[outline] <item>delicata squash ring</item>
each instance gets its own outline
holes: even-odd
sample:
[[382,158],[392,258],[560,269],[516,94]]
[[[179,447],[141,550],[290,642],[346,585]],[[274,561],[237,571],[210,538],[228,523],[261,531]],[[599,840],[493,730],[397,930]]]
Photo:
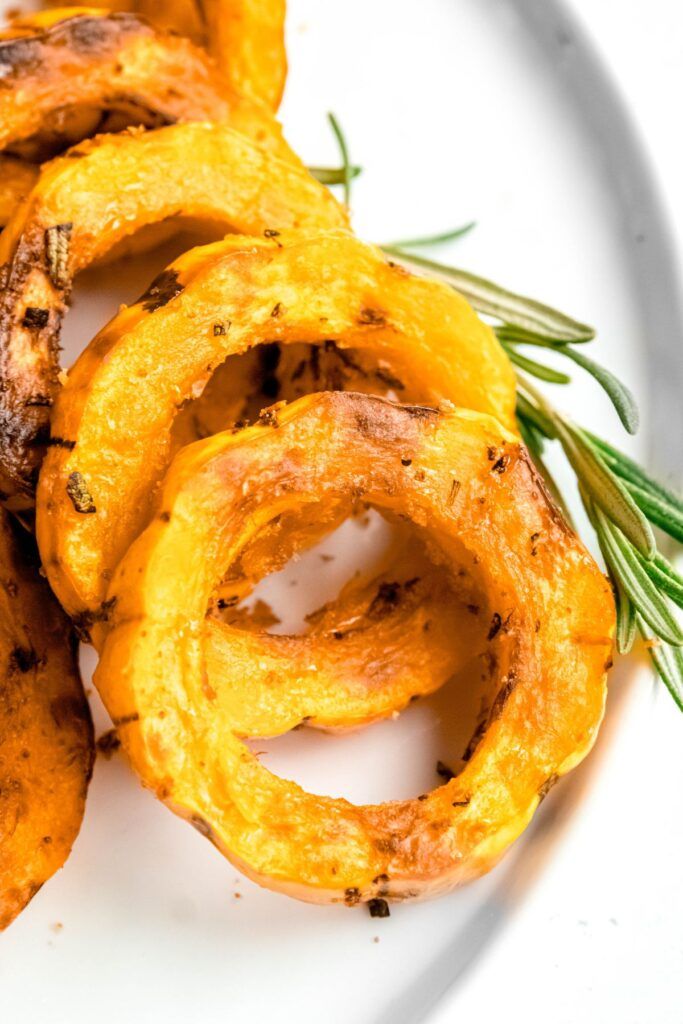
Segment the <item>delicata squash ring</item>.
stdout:
[[[434,566],[424,552],[410,550],[383,575],[360,583],[352,579],[336,600],[313,615],[312,627],[302,636],[271,635],[255,631],[255,623],[217,619],[215,610],[221,599],[214,594],[207,624],[207,689],[216,679],[235,735],[252,738],[279,735],[302,725],[329,730],[356,728],[395,714],[413,700],[433,692],[455,675],[465,681],[477,665],[471,645],[485,642],[484,624],[471,614],[472,600],[456,594],[443,567]],[[309,545],[319,531],[322,535],[335,523],[324,517],[313,532],[307,529],[289,537],[282,521],[251,555],[249,575],[260,577],[286,563],[287,555]]]
[[494,415],[514,430],[515,383],[509,363],[494,335],[462,297],[443,284],[411,275],[345,230],[321,232],[284,232],[271,239],[229,237],[221,242],[194,249],[174,262],[138,304],[123,310],[89,345],[74,365],[53,411],[52,438],[41,476],[38,496],[37,529],[42,557],[51,584],[69,613],[90,626],[97,645],[97,622],[107,615],[102,605],[113,569],[149,518],[157,486],[174,452],[174,423],[183,405],[200,394],[216,368],[230,356],[246,352],[265,342],[320,344],[334,342],[354,365],[367,365],[365,384],[378,391],[388,377],[406,400],[438,403],[441,399]]
[[235,88],[208,57],[188,40],[156,30],[135,14],[115,13],[75,7],[18,18],[0,36],[0,62],[3,68],[3,87],[0,93],[0,151],[24,159],[23,173],[14,165],[7,165],[10,174],[3,184],[4,191],[14,190],[16,201],[26,194],[27,177],[37,175],[37,164],[87,137],[133,125],[152,127],[188,120],[223,120],[284,158],[298,160],[283,140],[280,127],[269,110],[260,101],[247,98]]
[[64,864],[80,828],[93,760],[92,726],[77,667],[75,640],[67,619],[38,573],[36,554],[28,534],[13,526],[7,513],[0,511],[0,661],[3,669],[0,684],[0,930],[9,924],[50,876]]
[[[105,256],[118,243],[148,225],[176,217],[184,217],[244,232],[277,234],[282,229],[309,226],[333,227],[347,224],[346,214],[327,189],[314,180],[302,166],[277,159],[225,124],[201,123],[179,124],[145,133],[106,135],[88,141],[44,167],[35,188],[0,237],[0,369],[4,385],[0,395],[0,486],[6,495],[18,495],[17,507],[29,504],[48,431],[49,411],[57,386],[59,329],[73,279],[80,270]],[[143,305],[150,310],[174,293],[168,278],[155,284]]]
[[286,0],[166,0],[163,4],[156,0],[127,0],[127,2],[112,4],[101,3],[96,6],[138,11],[159,27],[174,30],[202,45],[213,55],[232,84],[245,94],[259,97],[275,110],[279,104],[285,84],[287,65],[284,33]]
[[[236,433],[223,433],[182,449],[167,473],[156,517],[122,560],[110,588],[111,624],[95,679],[133,765],[147,787],[212,841],[238,867],[261,884],[310,901],[356,903],[377,897],[402,899],[436,893],[486,872],[523,830],[549,786],[583,759],[594,741],[603,712],[614,625],[613,599],[608,583],[551,502],[523,446],[491,418],[471,412],[394,405],[381,399],[346,392],[308,396],[276,412],[276,419]],[[491,688],[488,708],[462,773],[424,797],[369,806],[312,794],[266,770],[234,734],[229,677],[208,682],[206,611],[219,580],[250,553],[256,569],[260,534],[280,521],[295,536],[298,516],[316,518],[337,512],[359,493],[378,511],[410,519],[438,560],[479,588],[480,614],[489,627]]]

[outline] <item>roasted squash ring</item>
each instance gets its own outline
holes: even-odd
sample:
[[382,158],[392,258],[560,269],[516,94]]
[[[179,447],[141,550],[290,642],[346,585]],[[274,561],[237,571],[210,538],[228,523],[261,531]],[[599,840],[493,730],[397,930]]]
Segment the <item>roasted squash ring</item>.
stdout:
[[3,676],[0,686],[0,930],[7,926],[40,888],[64,864],[80,828],[93,760],[92,726],[77,667],[75,640],[69,623],[39,575],[35,549],[27,533],[12,526],[9,516],[0,510],[0,654]]
[[[234,237],[187,253],[174,263],[138,305],[123,310],[89,345],[74,366],[54,408],[53,436],[41,477],[38,497],[37,528],[43,561],[52,586],[70,615],[97,621],[112,571],[150,515],[157,486],[174,452],[173,426],[180,408],[199,393],[216,368],[229,356],[243,353],[264,342],[309,343],[335,342],[341,350],[357,350],[402,383],[401,396],[408,400],[437,402],[444,398],[463,406],[491,413],[514,428],[515,377],[495,337],[463,298],[443,284],[413,276],[385,260],[379,251],[342,230],[324,232],[285,232],[270,240]],[[383,381],[369,378],[377,391]],[[79,498],[73,481],[83,485]]]
[[39,175],[39,167],[16,157],[0,154],[0,227],[4,226],[14,213],[19,202],[26,198],[36,183]]
[[[153,127],[187,120],[222,120],[285,159],[298,161],[282,137],[281,128],[269,110],[260,101],[249,99],[236,90],[208,57],[188,40],[156,30],[135,14],[112,13],[83,8],[67,8],[53,12],[44,12],[18,20],[0,36],[0,60],[4,70],[0,104],[0,151],[23,158],[27,171],[16,184],[13,177],[4,180],[3,189],[7,194],[14,184],[17,202],[25,192],[26,178],[36,171],[35,165],[89,136],[134,125]],[[0,213],[11,204],[4,201]]]
[[[167,472],[157,515],[119,565],[109,592],[111,623],[95,680],[141,781],[217,846],[233,863],[259,883],[309,901],[356,903],[374,898],[402,899],[436,893],[488,871],[525,827],[549,786],[583,759],[593,743],[603,712],[614,625],[613,596],[605,578],[553,505],[523,446],[493,419],[472,412],[393,405],[385,400],[345,392],[303,397],[268,421],[237,434],[226,432],[182,449]],[[462,574],[481,590],[480,613],[489,626],[491,689],[488,710],[460,774],[425,797],[371,806],[311,794],[267,771],[234,734],[227,680],[207,682],[207,607],[217,583],[256,546],[261,532],[285,517],[296,534],[296,516],[315,518],[336,512],[360,492],[378,511],[409,518],[455,579]]]
[[[335,731],[358,727],[394,715],[412,701],[432,692],[454,677],[464,680],[480,665],[472,651],[484,642],[486,625],[472,614],[473,598],[455,592],[443,567],[434,566],[423,552],[415,552],[414,545],[384,573],[361,584],[352,579],[336,600],[313,615],[310,629],[302,636],[270,635],[239,615],[222,622],[214,618],[216,606],[225,600],[212,597],[212,615],[207,621],[207,687],[217,680],[236,735],[246,737],[277,736],[301,725]],[[309,545],[310,533],[293,537],[291,547],[280,544],[287,525],[279,522],[276,536],[258,550],[258,570],[261,575],[281,566],[283,546],[295,553]],[[323,519],[321,533],[331,523]]]
[[[73,278],[83,268],[106,255],[118,243],[148,225],[183,216],[242,232],[268,233],[291,227],[346,225],[346,215],[331,193],[299,166],[279,160],[224,124],[195,123],[172,126],[145,133],[106,135],[82,143],[77,149],[45,166],[35,188],[0,237],[1,294],[0,299],[0,366],[3,382],[0,404],[2,490],[19,498],[17,506],[29,504],[48,431],[49,410],[57,385],[59,328]],[[167,276],[163,285],[156,283],[142,305],[150,310],[169,298],[175,287]]]
[[[198,39],[216,59],[234,87],[247,95],[261,99],[273,109],[278,108],[284,89],[287,71],[287,61],[285,45],[285,0],[204,0],[200,6],[190,0],[175,0],[175,6],[202,8],[203,12]],[[152,0],[143,0],[152,20],[159,16],[151,10],[156,6]]]
[[231,84],[246,95],[252,95],[261,99],[275,110],[279,104],[285,84],[287,68],[284,32],[285,22],[285,0],[197,0],[165,0],[164,4],[156,0],[127,0],[127,2],[98,3],[94,6],[137,11],[161,28],[173,30],[191,38],[204,47],[213,55]]

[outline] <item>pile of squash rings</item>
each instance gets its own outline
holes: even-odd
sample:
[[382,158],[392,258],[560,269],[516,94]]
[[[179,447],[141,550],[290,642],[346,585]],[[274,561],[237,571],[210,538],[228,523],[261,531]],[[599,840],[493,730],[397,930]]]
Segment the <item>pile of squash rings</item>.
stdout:
[[[205,0],[201,25],[194,4],[180,0],[159,7],[140,0],[119,11],[67,7],[17,19],[1,36],[0,341],[1,622],[5,680],[0,691],[0,928],[6,926],[65,860],[80,826],[93,758],[92,726],[78,675],[75,638],[94,645],[100,658],[94,679],[131,764],[144,784],[257,883],[305,900],[386,908],[386,902],[443,892],[490,869],[525,827],[550,786],[588,753],[602,719],[614,627],[613,599],[608,583],[554,505],[516,432],[514,374],[493,333],[455,290],[413,275],[352,234],[346,212],[288,147],[275,116],[286,71],[283,0]],[[413,700],[436,690],[459,672],[475,672],[487,695],[458,773],[419,798],[365,806],[309,793],[269,772],[243,742],[300,727],[346,730],[396,715]],[[352,580],[301,636],[272,636],[238,608],[259,580],[323,537],[361,507],[409,524],[412,541],[397,563],[375,578]],[[231,233],[181,255],[91,341],[68,373],[59,367],[59,331],[75,276],[154,224],[172,230],[189,220]]]

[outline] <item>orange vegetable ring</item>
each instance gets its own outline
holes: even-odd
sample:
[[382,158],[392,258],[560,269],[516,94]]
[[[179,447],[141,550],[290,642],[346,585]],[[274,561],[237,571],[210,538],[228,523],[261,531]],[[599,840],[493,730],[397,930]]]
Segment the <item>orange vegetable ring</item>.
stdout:
[[[6,496],[15,496],[15,507],[29,505],[49,427],[49,408],[57,389],[59,328],[73,278],[83,268],[108,254],[116,244],[148,225],[183,216],[226,229],[260,233],[302,226],[345,226],[347,216],[331,194],[300,165],[279,160],[224,124],[188,123],[142,133],[106,135],[88,141],[44,167],[38,183],[0,237],[1,292],[0,297],[0,371],[4,382],[0,398],[0,485]],[[166,284],[156,283],[143,304],[150,309],[171,295]]]
[[[154,519],[120,563],[109,590],[110,625],[95,680],[143,784],[209,838],[233,863],[262,885],[311,901],[353,904],[377,897],[401,899],[439,892],[487,871],[525,827],[550,784],[581,761],[593,743],[602,716],[614,625],[614,606],[609,585],[552,504],[523,446],[492,418],[467,411],[394,405],[384,400],[345,392],[308,396],[239,433],[226,432],[182,449],[169,469]],[[424,797],[369,807],[311,794],[267,771],[235,735],[234,690],[240,687],[240,667],[225,659],[222,679],[209,675],[211,641],[205,617],[216,588],[237,567],[247,562],[254,578],[269,570],[267,534],[276,528],[292,549],[307,538],[307,523],[347,513],[359,494],[382,513],[409,519],[437,562],[477,595],[478,615],[487,628],[476,644],[491,677],[487,706],[461,774]]]
[[[0,102],[0,151],[21,158],[22,167],[15,163],[4,166],[3,190],[14,193],[15,203],[27,193],[27,183],[38,174],[37,164],[87,137],[133,125],[155,127],[179,121],[212,119],[229,121],[230,125],[286,159],[297,160],[282,138],[281,129],[270,111],[259,101],[245,98],[191,41],[158,31],[134,14],[104,12],[85,8],[67,8],[52,12],[44,12],[15,20],[10,28],[0,34],[0,60],[4,71]],[[5,201],[0,212],[12,207]]]
[[[310,629],[301,636],[273,635],[257,630],[258,624],[219,610],[221,605],[232,605],[236,593],[247,591],[256,581],[250,567],[241,587],[230,586],[228,598],[214,594],[207,624],[207,688],[217,679],[236,735],[247,737],[277,736],[301,725],[330,730],[355,728],[395,714],[413,700],[433,692],[454,676],[464,679],[473,668],[472,643],[481,638],[482,623],[473,617],[464,594],[456,595],[443,568],[433,565],[412,537],[412,545],[383,573],[367,580],[352,579],[336,600],[313,615]],[[280,522],[272,535],[262,538],[256,568],[257,576],[281,567],[291,549]],[[303,537],[297,530],[296,548],[307,545],[333,525],[325,518]]]
[[285,83],[287,68],[284,32],[286,0],[165,0],[164,4],[155,0],[118,0],[114,3],[99,3],[94,6],[114,7],[118,10],[138,11],[159,27],[172,30],[189,37],[207,49],[215,58],[232,86],[245,94],[257,96],[274,109],[279,105]]
[[234,237],[190,251],[175,262],[139,304],[123,310],[89,345],[71,371],[54,409],[51,444],[41,473],[37,512],[37,529],[43,560],[51,584],[66,609],[91,631],[96,644],[106,591],[113,569],[148,520],[157,487],[178,443],[189,438],[175,434],[176,421],[201,419],[203,398],[193,403],[220,364],[225,386],[212,395],[215,377],[207,389],[207,401],[227,411],[222,423],[214,415],[211,429],[223,429],[232,422],[232,365],[224,360],[268,342],[313,345],[332,344],[354,369],[347,386],[362,384],[376,392],[392,384],[406,400],[438,402],[445,398],[463,406],[494,414],[514,430],[515,383],[510,365],[495,337],[462,297],[443,284],[414,276],[386,261],[379,251],[342,230],[323,232],[285,232],[270,240]]
[[3,675],[0,685],[0,930],[9,924],[42,886],[64,863],[80,828],[93,760],[92,724],[78,672],[74,639],[69,623],[36,570],[36,553],[27,533],[12,526],[8,515],[0,510],[0,659]]

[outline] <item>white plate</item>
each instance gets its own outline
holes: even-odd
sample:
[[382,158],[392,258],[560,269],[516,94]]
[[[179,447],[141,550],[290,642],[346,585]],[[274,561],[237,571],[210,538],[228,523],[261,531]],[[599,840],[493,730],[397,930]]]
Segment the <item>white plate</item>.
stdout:
[[[629,797],[645,798],[646,785],[633,771],[627,794],[622,781],[634,758],[634,720],[652,719],[652,691],[646,672],[616,669],[607,724],[595,754],[553,793],[514,850],[490,876],[437,902],[393,907],[390,920],[371,920],[365,911],[311,907],[261,890],[239,877],[211,846],[139,788],[120,757],[97,763],[82,832],[66,868],[49,883],[0,941],[0,1009],[4,1020],[59,1022],[214,1022],[268,1019],[300,1022],[414,1022],[436,1010],[445,1022],[466,1008],[505,1011],[517,983],[520,1015],[532,988],[542,991],[547,1017],[524,1013],[527,1020],[624,1020],[630,999],[586,1015],[588,1003],[568,995],[569,978],[579,996],[591,986],[572,964],[587,965],[585,937],[593,919],[595,956],[611,957],[623,902],[611,914],[605,896],[630,883],[634,855],[615,861],[622,842],[643,857],[650,853],[644,837],[634,834]],[[474,218],[479,227],[443,257],[564,308],[601,329],[593,351],[639,393],[647,420],[681,427],[680,366],[666,365],[664,398],[651,409],[642,348],[646,342],[664,365],[679,327],[667,245],[643,163],[617,102],[575,28],[551,0],[368,0],[325,5],[309,0],[291,0],[289,19],[290,80],[283,115],[289,138],[307,161],[334,164],[338,157],[324,120],[327,109],[337,112],[364,173],[354,188],[354,220],[360,235],[377,240],[442,230]],[[438,696],[413,707],[398,720],[349,737],[324,737],[308,732],[260,744],[273,768],[315,789],[361,800],[403,796],[436,784],[433,767],[453,732],[446,701]],[[132,300],[171,253],[86,275],[65,331],[72,356],[122,300]],[[590,426],[622,445],[624,440],[609,404],[593,384],[578,377],[563,400]],[[356,556],[372,533],[351,528],[335,552]],[[549,935],[558,973],[538,973]],[[646,428],[630,449],[644,457]],[[674,1021],[665,1011],[635,1020]],[[612,864],[596,859],[595,850],[608,851]],[[295,566],[293,576],[322,572]],[[560,981],[563,997],[548,1004]],[[98,732],[108,725],[98,708]]]

